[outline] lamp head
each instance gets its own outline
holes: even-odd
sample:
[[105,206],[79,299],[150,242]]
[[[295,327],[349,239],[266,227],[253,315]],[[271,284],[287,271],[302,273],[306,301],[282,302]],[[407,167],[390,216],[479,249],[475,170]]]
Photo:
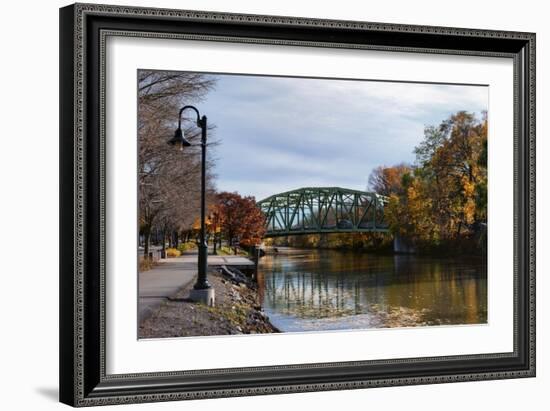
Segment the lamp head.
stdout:
[[168,144],[175,146],[177,145],[181,145],[181,148],[191,146],[191,143],[187,140],[185,139],[184,134],[181,128],[179,126],[175,132],[174,137],[168,141]]

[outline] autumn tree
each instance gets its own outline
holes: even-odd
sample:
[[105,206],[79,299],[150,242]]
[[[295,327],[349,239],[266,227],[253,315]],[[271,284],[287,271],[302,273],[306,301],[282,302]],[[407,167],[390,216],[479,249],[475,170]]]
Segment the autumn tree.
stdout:
[[212,203],[209,209],[209,214],[207,227],[210,235],[212,236],[213,249],[213,253],[217,255],[217,248],[219,243],[221,247],[221,239],[223,219],[223,209],[218,203],[214,202]]
[[472,229],[474,225],[486,219],[486,201],[482,198],[487,182],[487,167],[486,160],[481,157],[487,142],[487,120],[485,116],[480,122],[473,114],[462,111],[450,117],[448,135],[424,166],[430,180],[431,195],[436,202],[434,211],[438,217],[448,237],[458,237],[463,229]]
[[256,205],[255,197],[249,196],[242,196],[237,193],[224,192],[217,194],[217,199],[214,209],[226,239],[230,243],[237,238],[244,246],[252,246],[260,243],[262,238],[265,233],[265,218],[262,212]]
[[412,173],[412,168],[408,165],[403,163],[392,167],[382,166],[375,168],[371,173],[368,180],[368,188],[372,191],[385,196],[389,196],[393,194],[403,194],[403,187],[402,180],[404,175]]
[[436,127],[426,127],[423,140],[415,150],[417,164],[412,173],[403,173],[401,181],[401,187],[390,194],[390,201],[386,209],[386,217],[390,223],[393,231],[417,242],[432,245],[437,245],[444,241],[464,239],[476,234],[487,218],[487,119],[484,113],[481,120],[471,113],[462,111],[453,115]]

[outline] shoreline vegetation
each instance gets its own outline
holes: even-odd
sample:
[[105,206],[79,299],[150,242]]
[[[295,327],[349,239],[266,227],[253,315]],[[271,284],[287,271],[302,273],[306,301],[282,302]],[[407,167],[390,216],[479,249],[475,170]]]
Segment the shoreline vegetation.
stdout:
[[375,168],[369,178],[369,187],[374,191],[390,199],[383,212],[393,235],[402,239],[420,253],[433,253],[449,255],[486,255],[487,244],[487,112],[482,113],[482,119],[477,118],[475,114],[461,110],[436,126],[427,126],[424,131],[424,139],[414,150],[416,160],[414,165],[401,164],[390,167],[382,166]]
[[141,322],[138,333],[139,339],[156,338],[204,336],[275,333],[280,331],[270,323],[269,319],[261,309],[257,287],[251,282],[233,281],[225,277],[218,270],[210,270],[208,274],[209,281],[216,293],[216,302],[214,307],[190,301],[187,297],[194,282],[188,284],[162,304],[148,317]]
[[288,247],[300,249],[307,249],[353,251],[359,251],[371,254],[388,255],[407,255],[452,257],[461,257],[484,258],[485,238],[469,238],[445,241],[437,244],[424,244],[416,245],[413,250],[406,252],[394,250],[394,236],[389,234],[365,233],[353,233],[355,234],[302,235],[274,238],[264,242],[266,246],[273,247]]

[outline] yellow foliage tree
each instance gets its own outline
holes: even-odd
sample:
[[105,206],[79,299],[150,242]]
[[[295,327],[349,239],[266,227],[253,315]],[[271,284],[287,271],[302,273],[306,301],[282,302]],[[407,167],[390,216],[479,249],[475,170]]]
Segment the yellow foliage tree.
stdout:
[[[485,114],[480,121],[472,113],[458,112],[436,127],[426,127],[424,141],[415,150],[418,165],[409,172],[404,172],[401,165],[382,173],[388,176],[401,175],[401,187],[393,188],[389,203],[386,208],[386,217],[393,231],[418,243],[437,245],[442,241],[469,237],[479,229],[481,223],[485,223],[487,216],[487,121]],[[380,175],[380,170],[375,168],[374,172]]]

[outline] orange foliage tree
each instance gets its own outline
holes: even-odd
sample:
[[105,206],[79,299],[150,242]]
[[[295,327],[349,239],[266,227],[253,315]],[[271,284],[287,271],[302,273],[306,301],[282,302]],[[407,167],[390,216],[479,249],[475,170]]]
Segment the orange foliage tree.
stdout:
[[411,174],[412,168],[406,164],[400,164],[398,165],[389,167],[385,166],[380,166],[374,169],[369,176],[368,183],[369,189],[385,196],[389,196],[393,194],[403,194],[403,186],[402,181],[404,174]]
[[232,241],[237,240],[243,245],[248,246],[256,245],[260,243],[265,232],[265,218],[262,212],[256,205],[255,197],[249,196],[242,196],[235,192],[222,192],[217,195],[216,201],[212,208],[213,213],[227,241],[231,243]]

